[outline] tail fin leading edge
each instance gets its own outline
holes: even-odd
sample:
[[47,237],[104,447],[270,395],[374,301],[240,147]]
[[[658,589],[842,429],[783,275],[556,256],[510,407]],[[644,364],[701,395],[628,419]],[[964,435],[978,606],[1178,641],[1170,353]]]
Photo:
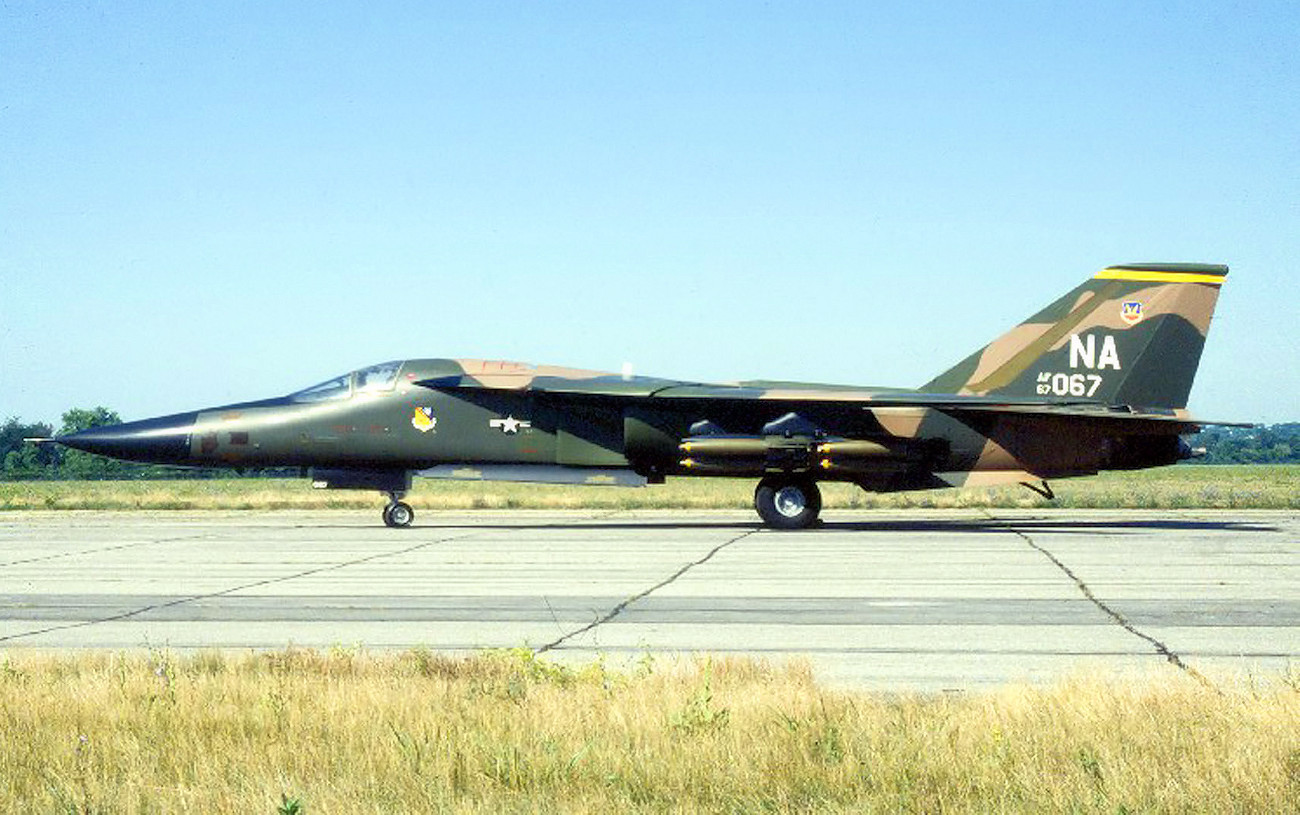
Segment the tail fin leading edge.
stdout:
[[1131,264],[1109,267],[925,385],[922,391],[1013,397],[1057,397],[1147,408],[1185,409],[1220,289],[1228,272],[1228,266],[1196,264]]

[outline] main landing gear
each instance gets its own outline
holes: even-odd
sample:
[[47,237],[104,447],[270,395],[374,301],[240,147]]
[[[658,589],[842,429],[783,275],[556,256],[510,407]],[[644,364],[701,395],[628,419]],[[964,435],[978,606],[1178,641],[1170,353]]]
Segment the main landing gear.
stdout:
[[776,529],[789,530],[809,528],[816,523],[822,506],[820,491],[814,480],[788,476],[768,476],[763,479],[756,488],[754,499],[755,508],[766,525]]
[[390,502],[383,511],[383,521],[388,527],[397,528],[409,527],[414,518],[414,511],[410,505],[400,500],[405,494],[401,492],[388,492]]

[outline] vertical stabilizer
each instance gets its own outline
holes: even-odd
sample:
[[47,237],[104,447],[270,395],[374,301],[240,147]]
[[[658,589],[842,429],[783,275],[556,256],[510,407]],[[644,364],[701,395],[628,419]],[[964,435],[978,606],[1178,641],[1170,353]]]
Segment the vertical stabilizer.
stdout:
[[1109,267],[922,387],[924,391],[1014,397],[1039,396],[1131,405],[1135,407],[1177,409],[1185,408],[1220,290],[1228,272],[1227,266],[1196,264],[1131,264]]

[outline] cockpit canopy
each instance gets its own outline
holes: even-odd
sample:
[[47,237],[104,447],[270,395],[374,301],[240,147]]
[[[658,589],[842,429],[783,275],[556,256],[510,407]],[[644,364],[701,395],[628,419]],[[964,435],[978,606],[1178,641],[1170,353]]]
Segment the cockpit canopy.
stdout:
[[348,398],[354,393],[369,393],[389,391],[394,388],[404,361],[391,361],[370,366],[339,376],[290,394],[290,400],[304,403],[328,401]]

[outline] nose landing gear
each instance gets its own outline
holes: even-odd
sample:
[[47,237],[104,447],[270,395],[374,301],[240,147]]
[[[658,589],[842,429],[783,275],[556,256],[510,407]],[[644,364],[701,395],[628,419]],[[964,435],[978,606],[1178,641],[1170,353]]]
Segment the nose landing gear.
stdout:
[[401,492],[388,492],[390,502],[383,511],[383,522],[390,528],[404,528],[410,526],[414,518],[414,511],[410,505],[400,500],[405,495]]

